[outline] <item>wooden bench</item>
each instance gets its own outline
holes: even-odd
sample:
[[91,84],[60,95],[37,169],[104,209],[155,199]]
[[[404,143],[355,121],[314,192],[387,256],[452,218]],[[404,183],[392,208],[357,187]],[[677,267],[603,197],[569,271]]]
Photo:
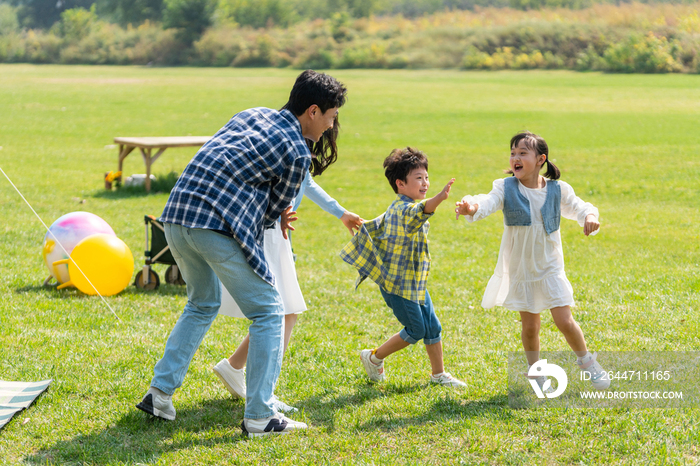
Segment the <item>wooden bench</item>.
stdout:
[[[200,147],[209,140],[212,136],[185,136],[183,137],[115,137],[114,142],[119,146],[118,165],[118,171],[122,173],[123,163],[124,159],[136,148],[140,149],[146,167],[145,190],[149,193],[151,186],[151,166],[167,148],[178,147]],[[158,149],[155,154],[152,153],[153,149]]]

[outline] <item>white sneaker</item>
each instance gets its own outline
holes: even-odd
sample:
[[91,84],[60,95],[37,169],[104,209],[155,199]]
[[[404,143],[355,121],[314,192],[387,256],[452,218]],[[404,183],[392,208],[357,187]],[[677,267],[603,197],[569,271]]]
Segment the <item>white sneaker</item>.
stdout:
[[260,419],[248,419],[244,418],[241,424],[243,434],[250,438],[255,437],[259,437],[269,435],[283,435],[295,431],[308,428],[307,424],[289,419],[279,412],[269,417]]
[[279,412],[284,413],[293,413],[299,410],[295,407],[288,405],[282,401],[275,395],[273,395],[272,400],[274,409]]
[[227,359],[223,359],[218,363],[212,369],[222,382],[228,391],[232,394],[234,398],[241,398],[245,399],[246,395],[246,390],[245,369],[236,369],[232,367]]
[[607,374],[597,361],[597,353],[590,354],[590,352],[588,357],[581,361],[577,361],[578,367],[584,372],[589,374],[591,382],[594,388],[598,390],[604,390],[610,387],[610,380]]
[[372,362],[370,358],[372,354],[372,350],[368,349],[361,350],[360,357],[365,369],[370,380],[378,382],[385,380],[384,365],[383,361],[378,365]]
[[136,405],[137,408],[155,417],[167,420],[175,420],[176,412],[172,403],[172,396],[166,394],[160,390],[154,387],[150,387],[148,391],[140,403]]
[[466,383],[463,382],[457,379],[447,372],[443,372],[436,376],[431,374],[430,379],[431,383],[454,387],[467,387]]

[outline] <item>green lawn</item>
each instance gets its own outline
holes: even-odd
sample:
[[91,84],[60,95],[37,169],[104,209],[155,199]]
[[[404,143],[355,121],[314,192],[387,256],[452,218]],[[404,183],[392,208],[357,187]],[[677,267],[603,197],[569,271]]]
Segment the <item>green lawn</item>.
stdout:
[[[223,317],[215,321],[174,398],[178,420],[156,423],[134,407],[148,387],[153,367],[186,300],[184,287],[164,285],[156,292],[140,292],[132,286],[108,301],[122,320],[121,324],[98,298],[41,285],[48,274],[40,253],[45,230],[6,180],[0,177],[0,348],[0,380],[55,380],[47,392],[0,431],[0,464],[258,464],[262,463],[435,464],[700,464],[700,409],[656,410],[509,409],[507,402],[507,352],[520,350],[518,314],[501,308],[481,309],[482,292],[495,266],[503,226],[500,213],[475,225],[455,221],[450,204],[465,194],[486,193],[508,165],[508,140],[524,128],[544,136],[565,181],[601,211],[602,232],[587,239],[573,221],[561,223],[567,269],[579,305],[574,311],[592,349],[610,351],[694,351],[700,347],[700,194],[700,85],[695,75],[613,75],[561,72],[350,71],[332,72],[349,87],[348,104],[341,110],[340,160],[317,181],[345,207],[369,219],[381,214],[394,197],[380,164],[394,147],[412,145],[429,154],[433,194],[454,176],[453,196],[431,220],[432,271],[428,285],[443,326],[446,369],[469,384],[462,392],[428,385],[429,365],[423,348],[411,348],[387,359],[388,380],[379,386],[367,383],[357,352],[379,344],[400,328],[373,283],[353,289],[355,274],[337,255],[350,236],[340,223],[307,200],[302,204],[294,238],[298,275],[310,310],[301,316],[286,357],[276,394],[302,411],[294,417],[311,425],[308,433],[248,441],[239,435],[244,403],[232,400],[210,368],[230,353],[246,332],[247,322]],[[143,263],[145,214],[160,215],[168,193],[105,192],[102,174],[116,168],[115,136],[213,135],[236,112],[252,106],[282,107],[297,70],[88,67],[1,65],[0,70],[0,165],[48,225],[67,212],[85,209],[104,218],[135,253],[135,273]],[[153,167],[156,175],[182,170],[195,150],[170,148]],[[565,350],[568,346],[545,313],[541,333],[543,350]],[[141,157],[135,154],[126,159],[125,174],[144,173]]]

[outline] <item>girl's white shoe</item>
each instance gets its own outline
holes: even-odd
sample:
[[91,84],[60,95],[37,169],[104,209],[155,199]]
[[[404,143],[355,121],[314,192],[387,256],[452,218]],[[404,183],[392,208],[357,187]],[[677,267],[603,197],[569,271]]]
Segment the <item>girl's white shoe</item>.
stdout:
[[583,372],[589,374],[591,382],[594,388],[598,390],[604,390],[610,387],[610,380],[607,374],[597,361],[597,353],[589,354],[580,361],[577,360],[577,365]]
[[431,383],[454,387],[466,387],[467,384],[457,379],[450,374],[446,372],[442,372],[441,374],[431,375],[430,379]]

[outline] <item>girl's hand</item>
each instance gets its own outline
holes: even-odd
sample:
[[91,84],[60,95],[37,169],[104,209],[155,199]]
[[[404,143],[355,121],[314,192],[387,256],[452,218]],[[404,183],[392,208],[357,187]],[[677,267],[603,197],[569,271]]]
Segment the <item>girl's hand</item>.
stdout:
[[299,218],[295,216],[297,212],[292,210],[292,206],[290,206],[284,210],[281,215],[281,220],[280,225],[284,239],[288,239],[287,230],[295,231],[295,228],[291,226],[292,222],[297,220]]
[[478,204],[471,204],[467,201],[462,201],[456,202],[456,206],[455,210],[456,214],[456,218],[459,219],[459,215],[472,216],[478,211]]
[[355,231],[359,231],[361,227],[364,222],[364,220],[356,214],[348,211],[345,211],[343,215],[341,216],[340,220],[350,232],[354,237]]
[[585,220],[584,227],[584,235],[588,236],[595,232],[600,228],[600,224],[597,218],[592,214],[588,214]]

